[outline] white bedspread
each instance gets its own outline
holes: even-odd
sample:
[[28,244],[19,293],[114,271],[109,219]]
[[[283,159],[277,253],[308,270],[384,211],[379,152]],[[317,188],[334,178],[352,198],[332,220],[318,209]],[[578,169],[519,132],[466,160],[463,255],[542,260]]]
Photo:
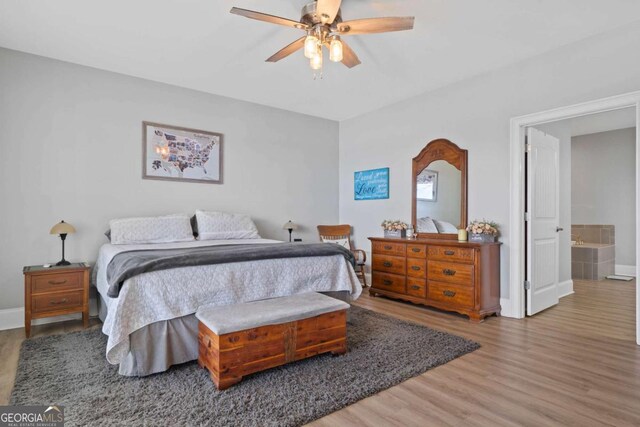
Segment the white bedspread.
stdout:
[[240,244],[273,243],[278,241],[265,239],[241,239],[243,240],[206,241],[160,244],[132,245],[118,245],[106,244],[101,247],[95,267],[95,285],[107,304],[108,312],[102,330],[108,337],[106,356],[109,363],[118,364],[129,353],[129,334],[152,323],[193,314],[201,305],[210,304],[225,305],[314,291],[350,291],[352,299],[358,298],[361,292],[360,284],[351,265],[341,256],[276,259],[178,268],[141,274],[125,281],[117,298],[108,298],[106,273],[107,267],[112,258],[120,252],[135,250],[181,248],[200,246]]

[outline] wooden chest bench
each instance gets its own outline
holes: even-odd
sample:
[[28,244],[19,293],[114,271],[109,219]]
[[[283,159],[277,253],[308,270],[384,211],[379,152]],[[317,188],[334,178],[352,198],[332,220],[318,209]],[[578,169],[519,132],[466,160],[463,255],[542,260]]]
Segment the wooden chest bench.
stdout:
[[279,298],[224,306],[204,306],[199,308],[195,316],[199,319],[198,331],[199,353],[198,362],[201,367],[207,368],[217,388],[223,390],[241,381],[243,376],[330,351],[334,355],[346,353],[346,324],[348,304],[337,299],[316,293],[308,293]]

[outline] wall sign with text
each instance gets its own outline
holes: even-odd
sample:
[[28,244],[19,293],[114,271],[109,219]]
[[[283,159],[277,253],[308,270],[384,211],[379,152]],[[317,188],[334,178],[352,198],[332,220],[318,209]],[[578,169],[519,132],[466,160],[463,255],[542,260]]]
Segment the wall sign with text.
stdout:
[[389,168],[382,168],[363,171],[358,171],[354,173],[354,200],[361,200],[389,199]]

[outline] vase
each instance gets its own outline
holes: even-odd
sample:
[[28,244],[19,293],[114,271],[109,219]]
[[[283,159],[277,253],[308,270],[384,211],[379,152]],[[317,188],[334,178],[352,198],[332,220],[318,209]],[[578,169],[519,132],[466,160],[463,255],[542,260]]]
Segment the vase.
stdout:
[[489,243],[496,242],[497,236],[493,235],[485,234],[477,234],[471,233],[469,236],[469,241],[472,242],[476,242]]
[[406,230],[384,230],[384,237],[387,238],[404,238],[406,235]]

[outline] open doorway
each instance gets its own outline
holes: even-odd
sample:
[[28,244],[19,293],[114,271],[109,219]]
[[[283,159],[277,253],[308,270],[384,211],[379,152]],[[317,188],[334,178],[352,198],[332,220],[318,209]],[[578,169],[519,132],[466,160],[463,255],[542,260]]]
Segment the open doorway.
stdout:
[[[522,318],[526,316],[525,303],[525,295],[530,295],[530,290],[526,289],[527,258],[526,246],[525,197],[526,168],[525,155],[526,148],[525,135],[533,127],[583,116],[628,108],[633,108],[635,112],[635,127],[640,123],[640,91],[612,97],[514,118],[511,121],[511,206],[509,238],[510,271],[509,296],[507,300],[503,301],[503,310],[513,317]],[[640,345],[640,306],[639,301],[640,290],[636,282],[634,291],[635,297],[632,303],[635,308],[635,315],[632,319],[632,323],[636,325],[636,342]],[[640,138],[636,132],[635,145],[635,160],[636,172],[635,176],[636,192],[633,196],[636,212],[638,212],[638,171],[640,163]],[[636,257],[635,255],[636,277],[638,273],[639,243],[640,216],[636,215],[635,220],[636,227],[635,238]]]
[[[527,315],[532,315],[562,302],[562,298],[577,292],[581,293],[580,298],[572,297],[567,300],[572,304],[593,304],[606,309],[608,296],[622,294],[632,299],[635,288],[636,230],[636,108],[626,108],[532,126],[527,129],[525,204],[528,214],[525,220],[525,279],[528,285],[525,300]],[[633,307],[628,307],[626,315],[633,316]]]

